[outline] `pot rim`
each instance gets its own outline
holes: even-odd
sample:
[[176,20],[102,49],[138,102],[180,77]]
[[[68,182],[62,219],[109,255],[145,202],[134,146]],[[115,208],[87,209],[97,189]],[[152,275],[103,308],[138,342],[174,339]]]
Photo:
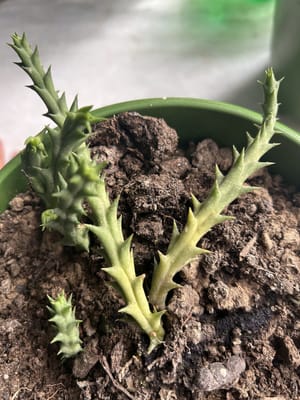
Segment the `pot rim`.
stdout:
[[[144,113],[148,112],[151,116],[151,108],[159,110],[175,109],[184,108],[188,110],[210,111],[219,113],[230,116],[237,117],[247,122],[260,125],[262,117],[259,113],[244,107],[229,103],[213,100],[194,98],[176,97],[148,98],[125,101],[94,109],[92,112],[97,117],[110,117],[116,114],[127,111],[134,111]],[[24,174],[21,170],[21,151],[16,156],[5,165],[0,171],[0,186],[5,187],[5,195],[0,200],[0,213],[7,208],[8,201],[26,187],[27,183]],[[300,147],[300,133],[278,121],[276,127],[278,132],[289,141],[294,143]]]
[[[183,97],[163,97],[161,98],[146,98],[114,103],[103,107],[97,108],[92,111],[95,116],[99,117],[110,116],[127,111],[137,111],[137,112],[146,108],[161,108],[161,109],[173,107],[184,107],[214,111],[216,111],[236,116],[241,117],[254,123],[260,124],[263,116],[259,113],[248,108],[231,103],[207,99]],[[284,135],[288,139],[294,141],[300,145],[300,132],[297,131],[281,122],[277,122],[276,126],[279,133]]]

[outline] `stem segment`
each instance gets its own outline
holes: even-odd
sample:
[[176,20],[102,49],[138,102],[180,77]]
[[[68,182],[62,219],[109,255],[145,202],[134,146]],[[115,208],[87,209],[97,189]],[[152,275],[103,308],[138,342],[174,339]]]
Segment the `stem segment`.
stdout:
[[149,297],[152,304],[159,309],[164,309],[167,295],[170,290],[178,286],[173,280],[175,274],[179,271],[196,256],[206,251],[196,246],[199,240],[215,225],[233,217],[220,214],[224,208],[241,195],[257,188],[254,187],[244,186],[244,181],[257,170],[263,167],[271,165],[272,163],[259,161],[263,155],[278,143],[269,143],[275,132],[276,115],[278,110],[277,97],[280,81],[276,81],[272,69],[266,70],[266,78],[263,84],[265,99],[263,106],[264,115],[262,124],[256,137],[252,138],[248,133],[248,146],[239,153],[235,148],[233,148],[234,158],[234,162],[228,174],[224,177],[216,166],[216,177],[214,185],[207,199],[201,205],[198,200],[193,197],[193,209],[189,210],[187,222],[182,232],[180,234],[175,225],[170,244],[166,254],[159,253],[159,262],[154,271],[152,283]]
[[115,281],[127,305],[120,310],[118,310],[131,316],[148,336],[150,340],[148,350],[149,354],[157,345],[161,343],[164,337],[164,330],[162,326],[161,318],[165,311],[155,312],[151,312],[147,298],[143,287],[144,275],[136,276],[134,262],[133,253],[131,247],[131,237],[124,240],[121,223],[121,218],[117,217],[118,198],[111,203],[105,188],[105,186],[103,178],[98,186],[97,196],[92,196],[88,200],[93,212],[93,218],[95,225],[86,225],[98,238],[103,247],[107,261],[110,266],[104,269]]

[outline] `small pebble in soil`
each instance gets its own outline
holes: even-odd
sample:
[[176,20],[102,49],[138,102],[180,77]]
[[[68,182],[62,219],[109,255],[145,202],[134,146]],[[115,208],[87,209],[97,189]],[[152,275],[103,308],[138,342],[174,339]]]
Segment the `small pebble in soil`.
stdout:
[[231,356],[225,363],[217,362],[212,363],[205,367],[199,369],[198,373],[195,380],[196,387],[201,390],[206,391],[210,391],[220,389],[233,384],[239,378],[241,373],[245,370],[246,366],[245,360],[238,356]]
[[9,205],[12,210],[15,211],[19,212],[23,210],[24,206],[24,201],[22,197],[16,196],[18,197],[16,197],[10,201]]

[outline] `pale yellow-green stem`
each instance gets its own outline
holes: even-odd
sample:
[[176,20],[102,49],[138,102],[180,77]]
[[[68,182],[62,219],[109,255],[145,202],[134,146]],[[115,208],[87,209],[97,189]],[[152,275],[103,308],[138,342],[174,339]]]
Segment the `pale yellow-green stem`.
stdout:
[[245,186],[244,183],[248,177],[252,175],[255,171],[272,163],[259,161],[263,155],[277,144],[269,143],[275,132],[275,126],[278,107],[277,101],[277,97],[280,81],[276,81],[272,69],[266,70],[266,78],[264,84],[265,101],[263,105],[264,116],[262,124],[256,137],[252,138],[248,133],[248,143],[246,148],[239,152],[233,147],[234,159],[234,163],[227,175],[225,177],[216,166],[216,177],[214,185],[208,197],[201,203],[193,197],[193,210],[189,209],[187,223],[180,234],[175,224],[169,247],[166,254],[159,253],[159,263],[156,265],[153,276],[149,299],[152,304],[158,309],[164,309],[167,295],[170,290],[178,286],[173,279],[176,273],[180,271],[185,265],[198,255],[206,251],[196,246],[199,241],[213,226],[233,217],[220,214],[224,208],[241,195],[255,189],[255,187]]
[[149,304],[143,287],[144,275],[136,276],[134,262],[133,253],[131,247],[131,237],[124,239],[122,229],[121,218],[117,216],[118,198],[111,202],[105,189],[105,184],[103,178],[98,186],[97,196],[91,196],[88,200],[92,210],[94,223],[93,225],[86,225],[98,238],[103,248],[109,266],[102,269],[114,279],[126,303],[125,307],[118,310],[131,316],[148,336],[150,341],[148,352],[151,352],[157,345],[161,343],[164,337],[164,330],[162,326],[161,319],[164,312],[151,312]]

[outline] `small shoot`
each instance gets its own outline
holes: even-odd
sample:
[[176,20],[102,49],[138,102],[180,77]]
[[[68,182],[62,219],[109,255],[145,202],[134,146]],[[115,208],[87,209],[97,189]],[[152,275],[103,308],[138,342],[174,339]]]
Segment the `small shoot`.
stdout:
[[81,344],[82,342],[79,336],[79,325],[81,321],[75,318],[75,308],[72,307],[72,294],[66,299],[65,293],[61,292],[55,300],[49,296],[48,297],[50,304],[47,308],[52,316],[49,320],[51,322],[56,326],[57,333],[50,344],[58,342],[60,347],[58,354],[62,357],[63,360],[76,356],[82,349]]

